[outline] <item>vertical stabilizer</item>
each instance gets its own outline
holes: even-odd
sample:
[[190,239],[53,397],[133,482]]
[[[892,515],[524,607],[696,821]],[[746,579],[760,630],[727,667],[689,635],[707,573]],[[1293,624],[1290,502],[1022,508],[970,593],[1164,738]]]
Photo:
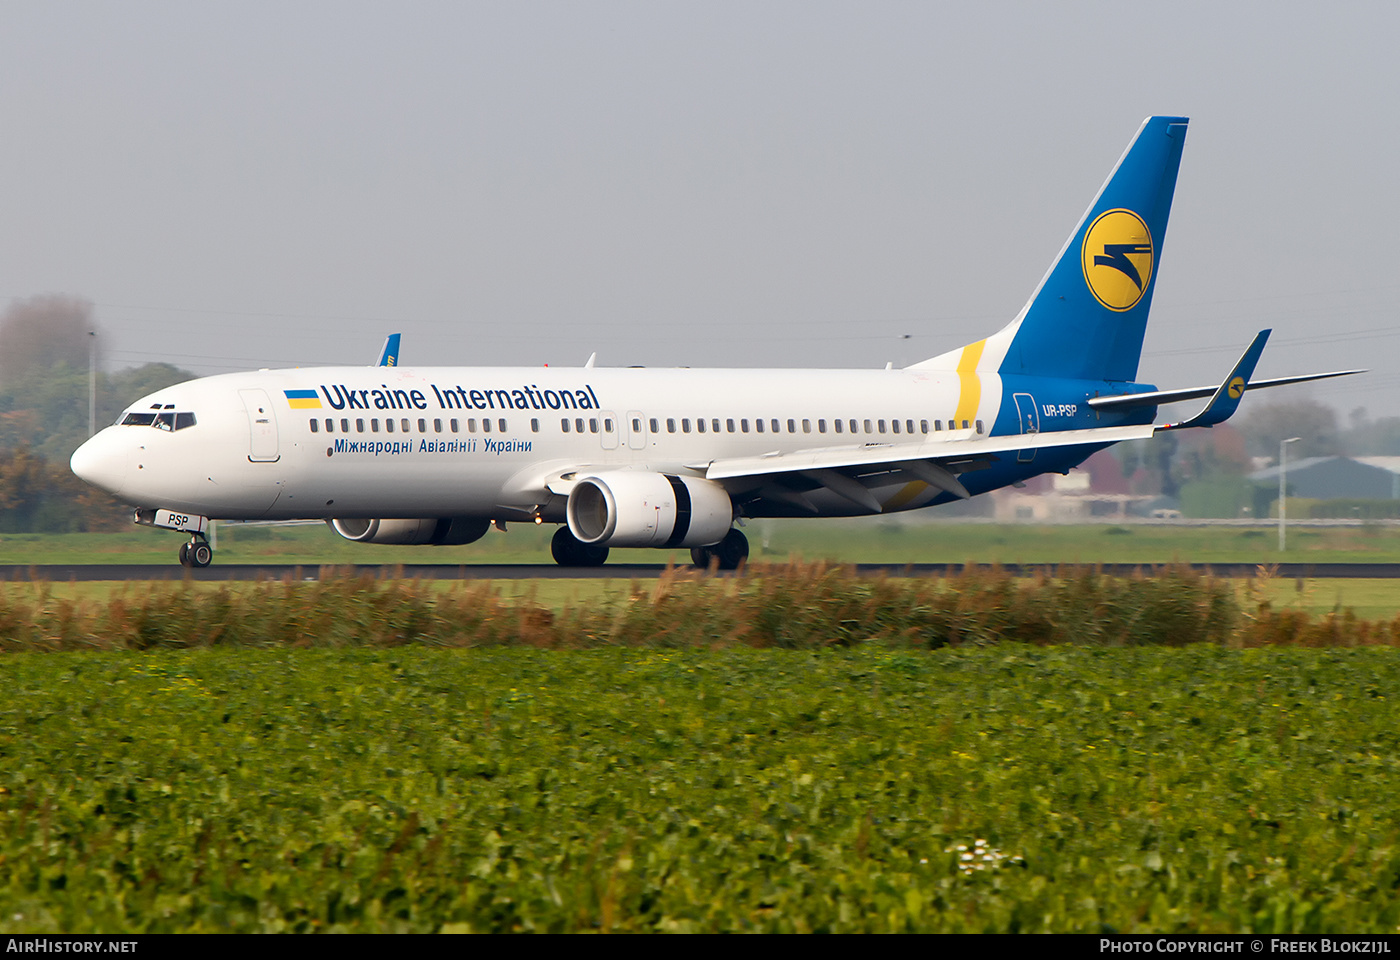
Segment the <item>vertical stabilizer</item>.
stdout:
[[1136,374],[1157,275],[1188,122],[1184,117],[1150,117],[1145,121],[1017,320],[1005,332],[1012,334],[999,372],[1084,379],[1132,381]]
[[[1004,374],[1096,380],[1132,381],[1136,376],[1188,123],[1185,117],[1149,117],[1143,124],[1021,313],[1003,330],[979,344],[976,369]],[[914,365],[963,368],[970,347]]]

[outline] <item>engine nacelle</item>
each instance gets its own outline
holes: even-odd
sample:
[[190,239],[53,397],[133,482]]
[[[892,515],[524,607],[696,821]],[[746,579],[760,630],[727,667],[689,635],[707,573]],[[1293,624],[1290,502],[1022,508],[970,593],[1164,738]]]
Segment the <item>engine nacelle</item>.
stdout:
[[723,539],[733,523],[733,506],[728,494],[719,483],[696,478],[643,472],[617,471],[579,478],[570,493],[567,506],[567,524],[573,535],[583,543],[612,547],[688,547],[713,545]]
[[355,542],[382,544],[413,544],[460,545],[474,542],[485,534],[491,525],[489,519],[469,517],[452,518],[400,519],[364,519],[356,518],[326,520],[339,536]]

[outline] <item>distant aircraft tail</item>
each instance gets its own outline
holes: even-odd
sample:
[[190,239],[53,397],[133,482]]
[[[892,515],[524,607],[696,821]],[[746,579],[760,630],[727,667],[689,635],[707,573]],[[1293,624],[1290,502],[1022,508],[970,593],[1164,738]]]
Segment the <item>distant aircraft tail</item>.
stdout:
[[387,337],[375,366],[398,366],[401,333],[393,333]]
[[1147,118],[1022,311],[1012,323],[993,337],[916,366],[952,366],[960,371],[975,369],[1010,374],[1131,382],[1136,376],[1188,123],[1183,117],[1151,117]]

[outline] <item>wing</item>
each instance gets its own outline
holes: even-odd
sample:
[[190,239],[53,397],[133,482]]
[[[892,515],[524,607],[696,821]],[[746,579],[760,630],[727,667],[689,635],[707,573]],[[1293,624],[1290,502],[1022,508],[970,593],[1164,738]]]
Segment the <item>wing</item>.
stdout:
[[879,477],[882,483],[889,483],[889,475],[897,472],[963,499],[971,496],[958,476],[988,467],[1003,456],[1030,449],[1109,444],[1127,440],[1150,438],[1158,427],[1148,424],[1018,435],[982,437],[971,431],[950,432],[942,437],[906,443],[873,443],[812,449],[788,453],[775,452],[755,457],[722,459],[703,464],[686,464],[708,479],[720,482],[735,496],[753,495],[786,501],[814,513],[816,509],[805,496],[804,489],[823,488],[871,512],[882,512],[882,505],[862,480],[868,477]]

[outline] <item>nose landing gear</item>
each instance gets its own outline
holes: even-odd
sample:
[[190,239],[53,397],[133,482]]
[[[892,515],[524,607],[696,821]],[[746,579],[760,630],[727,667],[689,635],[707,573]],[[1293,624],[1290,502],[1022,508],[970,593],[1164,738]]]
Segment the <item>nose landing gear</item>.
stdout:
[[213,554],[212,549],[203,534],[194,534],[190,540],[180,546],[179,553],[179,562],[184,566],[190,568],[203,568],[209,566],[212,561]]

